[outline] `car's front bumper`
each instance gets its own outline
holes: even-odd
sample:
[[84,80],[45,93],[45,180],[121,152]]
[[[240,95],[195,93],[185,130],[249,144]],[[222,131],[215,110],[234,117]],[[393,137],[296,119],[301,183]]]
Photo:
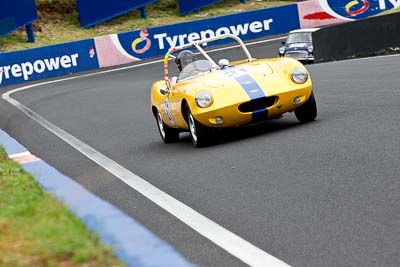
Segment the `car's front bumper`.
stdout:
[[300,61],[314,61],[314,55],[309,53],[306,51],[289,51],[285,53],[284,56],[287,57],[293,58]]
[[[280,93],[273,96],[269,96],[268,98],[275,97],[275,100],[265,108],[253,110],[252,112],[242,112],[239,110],[239,106],[245,103],[249,103],[250,101],[246,102],[236,103],[216,109],[209,109],[205,111],[198,109],[193,113],[194,117],[202,124],[211,127],[219,128],[244,126],[259,121],[271,119],[279,117],[284,113],[289,112],[302,105],[309,97],[311,95],[312,89],[311,85],[302,88]],[[300,97],[300,102],[294,103],[296,97]],[[222,121],[221,123],[217,123],[217,121]]]

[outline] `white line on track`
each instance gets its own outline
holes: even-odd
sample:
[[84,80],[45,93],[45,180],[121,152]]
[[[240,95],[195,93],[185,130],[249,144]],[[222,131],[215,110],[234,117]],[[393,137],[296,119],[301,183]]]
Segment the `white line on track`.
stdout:
[[[197,232],[222,248],[232,255],[251,266],[289,266],[289,265],[262,250],[192,209],[188,206],[152,185],[143,179],[81,141],[75,137],[48,121],[30,109],[11,97],[11,95],[17,92],[41,86],[46,85],[109,73],[153,64],[162,62],[164,60],[158,60],[149,62],[103,71],[67,78],[38,83],[17,88],[3,94],[2,98],[16,107],[32,119],[73,147],[81,153],[105,169],[125,183],[183,222]],[[269,42],[286,38],[280,37],[278,38],[265,40],[248,43],[245,45],[250,45]],[[239,46],[230,46],[207,51],[208,52],[214,52],[234,48]],[[389,56],[373,57],[376,58],[382,58],[400,55],[391,55]],[[355,60],[366,60],[364,59],[352,59]]]
[[[161,62],[163,60],[157,60],[140,64],[78,76],[50,81],[30,85],[12,90],[3,94],[2,98],[20,110],[32,119],[57,136],[81,153],[102,167],[128,185],[183,222],[194,230],[237,258],[250,266],[258,267],[271,266],[289,266],[289,265],[257,247],[230,231],[224,228],[158,188],[149,183],[145,180],[99,152],[62,129],[52,123],[11,97],[11,95],[17,92],[40,86],[87,77],[139,67]],[[283,39],[284,37],[248,43],[247,45],[257,44],[267,42]],[[237,46],[231,46],[208,51],[213,52],[234,48]]]

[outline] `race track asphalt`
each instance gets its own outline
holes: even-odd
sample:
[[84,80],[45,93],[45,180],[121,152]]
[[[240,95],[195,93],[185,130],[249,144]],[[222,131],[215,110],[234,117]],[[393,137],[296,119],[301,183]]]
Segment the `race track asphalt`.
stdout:
[[[153,81],[162,78],[161,63],[105,74],[42,86],[15,94],[13,97],[50,121],[192,208],[270,254],[293,266],[400,266],[400,92],[400,57],[395,56],[318,64],[307,66],[311,73],[319,112],[317,121],[300,125],[291,113],[278,120],[227,133],[219,143],[200,149],[194,149],[187,134],[180,142],[167,145],[162,143],[150,110],[150,88]],[[91,161],[4,101],[0,100],[0,127],[37,155],[99,196],[118,207],[172,245],[189,260],[201,266],[243,266],[244,264],[188,227]],[[279,42],[249,47],[255,57],[275,56]],[[224,56],[237,52],[230,50]]]

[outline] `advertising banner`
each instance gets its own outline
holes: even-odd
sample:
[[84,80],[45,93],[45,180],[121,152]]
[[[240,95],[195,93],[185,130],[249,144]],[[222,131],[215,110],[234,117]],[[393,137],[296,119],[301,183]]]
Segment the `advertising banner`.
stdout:
[[27,50],[16,52],[0,53],[0,87],[14,84],[22,82],[32,81],[47,78],[64,75],[76,72],[99,68],[94,42],[91,38],[90,40],[81,41]]
[[309,1],[298,2],[299,16],[300,24],[301,28],[318,27],[351,21],[365,18],[373,16],[383,12],[400,6],[400,0],[309,0]]
[[[228,33],[237,35],[243,40],[247,40],[285,33],[298,28],[315,27],[340,23],[365,18],[400,6],[400,0],[311,0],[293,4],[223,16],[169,25],[123,33],[97,37],[93,39],[15,52],[0,54],[0,87],[26,81],[32,81],[87,70],[130,63],[141,60],[164,55],[169,48],[191,42]],[[2,16],[8,23],[18,23],[16,19]],[[231,38],[212,43],[213,45],[226,43],[232,41]],[[26,0],[16,0],[14,2],[22,1]]]
[[206,6],[222,1],[220,0],[199,0],[195,1],[189,0],[180,0],[178,1],[180,12],[183,15],[199,9]]
[[80,23],[83,28],[89,27],[110,19],[118,16],[130,11],[135,10],[157,1],[158,0],[112,0],[114,1],[106,0],[76,0],[79,13]]
[[[298,11],[296,4],[295,4],[253,11],[240,13],[218,17],[164,26],[124,33],[95,38],[96,47],[98,54],[100,67],[104,67],[127,63],[151,57],[164,55],[170,47],[177,46],[202,39],[229,33],[237,35],[243,40],[259,38],[264,36],[285,33],[289,31],[300,27]],[[212,44],[221,44],[232,41],[231,39],[217,41]]]
[[400,6],[400,0],[318,0],[323,9],[330,15],[337,18],[345,20],[356,20],[365,18],[373,16],[378,14],[384,11]]
[[37,11],[35,3],[35,0],[13,0],[8,1],[2,0],[4,1],[0,1],[0,37],[4,36],[28,24],[29,24],[38,19]]

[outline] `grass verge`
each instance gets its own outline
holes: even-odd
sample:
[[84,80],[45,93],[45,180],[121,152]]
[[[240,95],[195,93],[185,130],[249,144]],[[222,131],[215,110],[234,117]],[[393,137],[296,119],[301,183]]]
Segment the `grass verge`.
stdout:
[[27,43],[26,31],[22,29],[14,33],[0,39],[0,51],[12,51],[41,46],[72,41],[121,32],[130,31],[144,27],[146,28],[199,19],[212,17],[275,6],[293,3],[297,0],[248,0],[246,5],[237,0],[224,0],[218,3],[202,9],[197,12],[183,16],[179,15],[178,0],[161,0],[148,6],[147,9],[147,19],[141,18],[140,11],[136,10],[116,18],[87,29],[81,29],[78,17],[78,13],[76,5],[76,0],[36,0],[39,16],[39,20],[34,25],[36,39],[36,43]]
[[33,177],[23,171],[17,163],[9,159],[3,147],[0,147],[0,266],[125,266],[113,254],[112,250],[101,243],[98,237],[89,231],[84,224],[52,196],[43,190]]

